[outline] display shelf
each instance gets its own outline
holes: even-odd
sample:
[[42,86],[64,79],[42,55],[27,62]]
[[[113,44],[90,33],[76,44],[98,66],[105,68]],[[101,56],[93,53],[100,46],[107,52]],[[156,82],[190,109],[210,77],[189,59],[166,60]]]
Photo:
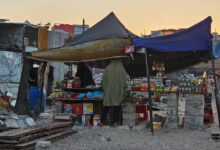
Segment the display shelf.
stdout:
[[74,98],[76,99],[71,98],[73,99],[63,98],[47,98],[47,100],[58,101],[77,101],[81,102],[92,101],[101,101],[104,99],[102,98],[86,98],[82,99]]
[[143,91],[139,90],[141,91],[137,90],[128,90],[126,91],[137,92],[141,92],[148,93],[148,91]]
[[77,92],[83,92],[96,91],[102,91],[102,88],[65,88],[62,90],[69,92],[74,92],[72,91]]

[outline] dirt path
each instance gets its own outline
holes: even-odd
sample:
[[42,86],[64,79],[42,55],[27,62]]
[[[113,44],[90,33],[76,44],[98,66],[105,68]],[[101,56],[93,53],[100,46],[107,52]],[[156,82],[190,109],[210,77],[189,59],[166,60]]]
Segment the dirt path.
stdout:
[[206,130],[195,130],[175,129],[171,130],[163,129],[157,131],[153,137],[148,129],[136,130],[121,129],[105,127],[106,128],[95,128],[91,129],[85,128],[78,128],[78,133],[75,134],[54,143],[51,149],[54,150],[114,150],[216,150],[220,148],[220,141],[217,142],[212,140],[211,141],[210,132]]

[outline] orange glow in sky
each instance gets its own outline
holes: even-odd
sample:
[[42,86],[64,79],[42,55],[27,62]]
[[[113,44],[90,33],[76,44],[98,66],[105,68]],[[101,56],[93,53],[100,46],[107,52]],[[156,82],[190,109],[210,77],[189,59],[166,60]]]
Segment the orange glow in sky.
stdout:
[[23,22],[27,20],[34,24],[40,23],[45,24],[49,22],[53,25],[55,23],[82,24],[82,18],[85,18],[86,22],[90,27],[103,18],[112,11],[114,12],[119,19],[127,28],[133,32],[138,35],[145,34],[143,33],[149,34],[151,30],[167,29],[172,28],[176,29],[181,28],[185,28],[189,27],[202,20],[208,16],[212,16],[213,21],[212,26],[212,31],[220,32],[220,0],[5,0],[0,2],[0,18],[8,19],[12,22]]

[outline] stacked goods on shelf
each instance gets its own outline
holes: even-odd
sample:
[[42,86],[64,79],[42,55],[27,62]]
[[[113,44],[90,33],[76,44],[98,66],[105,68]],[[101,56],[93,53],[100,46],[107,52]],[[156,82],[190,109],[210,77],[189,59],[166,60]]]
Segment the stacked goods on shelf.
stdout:
[[198,129],[203,127],[204,113],[204,95],[202,94],[186,94],[185,111],[184,126],[185,128],[194,129]]
[[122,123],[123,125],[127,125],[127,126],[131,127],[135,126],[137,118],[136,109],[136,105],[134,103],[126,102],[127,103],[123,103],[122,108],[122,119],[123,119]]
[[206,92],[212,93],[212,92],[214,88],[214,81],[212,77],[207,78],[206,76],[200,77],[194,77],[194,75],[193,74],[189,74],[187,75],[181,76],[179,80],[179,89],[181,92],[188,93],[208,93]]

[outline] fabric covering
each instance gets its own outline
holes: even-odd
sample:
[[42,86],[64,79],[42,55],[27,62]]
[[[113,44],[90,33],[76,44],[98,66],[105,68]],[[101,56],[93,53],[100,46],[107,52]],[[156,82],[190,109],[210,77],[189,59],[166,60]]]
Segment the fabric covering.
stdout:
[[121,103],[126,93],[127,83],[128,76],[125,70],[123,65],[120,60],[112,60],[112,61],[107,67],[104,72],[102,79],[102,87],[104,91],[104,96],[103,105],[106,106],[119,106]]
[[82,34],[70,41],[62,47],[44,51],[38,52],[32,52],[31,57],[32,59],[36,59],[53,61],[78,62],[87,61],[91,61],[103,59],[108,59],[117,57],[121,57],[125,56],[124,51],[125,47],[131,45],[131,38],[138,37],[132,33],[128,30],[125,27],[118,19],[113,12],[107,16],[86,31]]
[[186,51],[211,50],[212,48],[212,41],[211,28],[211,24],[212,20],[211,17],[207,17],[207,18],[195,25],[189,28],[179,32],[170,35],[157,37],[149,38],[134,38],[133,40],[133,44],[137,47],[144,47],[148,49],[152,49],[156,51],[163,52],[171,52]]
[[112,11],[111,13],[104,18],[86,31],[81,35],[75,38],[66,45],[69,46],[86,42],[109,38],[129,38],[137,37],[137,36],[129,31],[119,20]]

